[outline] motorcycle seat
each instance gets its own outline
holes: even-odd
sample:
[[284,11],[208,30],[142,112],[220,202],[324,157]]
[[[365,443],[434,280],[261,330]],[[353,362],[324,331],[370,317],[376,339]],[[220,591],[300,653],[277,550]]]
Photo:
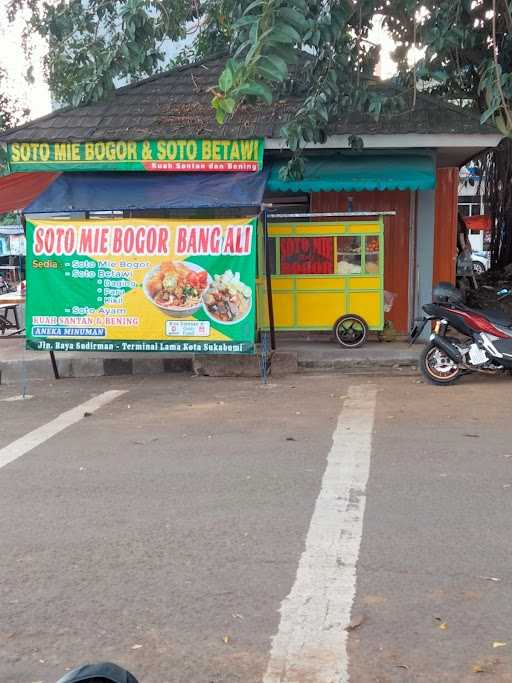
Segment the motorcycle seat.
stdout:
[[468,308],[468,310],[472,312],[485,317],[492,323],[502,326],[508,327],[512,327],[512,320],[509,315],[499,310],[493,310],[473,308]]

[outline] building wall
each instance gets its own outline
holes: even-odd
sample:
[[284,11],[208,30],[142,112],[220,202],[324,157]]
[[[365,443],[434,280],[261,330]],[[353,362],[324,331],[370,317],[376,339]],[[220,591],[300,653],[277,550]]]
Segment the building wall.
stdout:
[[434,243],[435,199],[435,190],[417,191],[416,212],[416,242],[415,255],[416,259],[415,276],[415,287],[414,318],[422,318],[422,305],[431,302],[433,273]]
[[437,168],[436,178],[435,214],[434,233],[434,252],[433,285],[441,281],[455,284],[457,249],[457,219],[459,171],[456,167]]
[[405,334],[409,331],[409,240],[411,221],[411,192],[398,191],[373,191],[348,193],[344,192],[327,192],[313,193],[311,197],[311,212],[347,211],[350,197],[353,211],[396,211],[396,216],[385,217],[384,271],[384,286],[386,290],[396,295],[392,311],[385,314],[386,320],[391,320],[398,333]]

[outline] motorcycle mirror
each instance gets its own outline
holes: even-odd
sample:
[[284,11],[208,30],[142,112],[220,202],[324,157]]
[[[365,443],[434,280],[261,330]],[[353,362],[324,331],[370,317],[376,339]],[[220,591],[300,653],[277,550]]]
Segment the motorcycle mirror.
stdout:
[[104,663],[90,664],[83,665],[69,672],[56,682],[58,683],[138,683],[137,679],[129,672],[113,663],[103,662]]

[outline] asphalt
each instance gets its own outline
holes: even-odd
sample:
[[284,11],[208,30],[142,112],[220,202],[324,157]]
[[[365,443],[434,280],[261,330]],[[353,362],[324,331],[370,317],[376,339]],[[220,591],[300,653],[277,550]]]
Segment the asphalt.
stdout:
[[359,377],[340,375],[296,375],[265,386],[256,380],[162,375],[147,378],[121,377],[31,383],[31,400],[5,401],[18,393],[18,387],[0,387],[0,439],[4,445],[109,388],[129,390],[121,397],[0,470],[0,681],[7,683],[53,683],[69,668],[86,660],[111,659],[127,667],[144,683],[260,683],[267,664],[271,640],[279,625],[279,606],[293,584],[323,474],[335,424],[350,385],[377,384],[378,400],[365,519],[349,643],[351,683],[439,682],[461,683],[476,680],[512,681],[511,551],[512,473],[511,427],[508,421],[511,379],[470,377],[453,387],[431,387],[414,376],[398,378]]

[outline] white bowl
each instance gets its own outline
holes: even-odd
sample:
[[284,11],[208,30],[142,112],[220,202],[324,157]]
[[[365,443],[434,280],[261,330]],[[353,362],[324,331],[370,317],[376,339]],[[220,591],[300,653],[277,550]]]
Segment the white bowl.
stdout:
[[[167,307],[157,303],[151,295],[148,289],[148,283],[160,270],[160,264],[147,271],[142,284],[145,295],[151,302],[151,303],[168,316],[177,318],[190,316],[197,312],[201,308],[202,302],[202,294],[198,303],[188,307]],[[189,269],[195,272],[207,272],[204,268],[196,264],[186,261],[185,264]],[[207,273],[207,290],[212,282],[211,276]]]
[[233,325],[237,324],[246,318],[250,312],[252,308],[252,293],[249,299],[249,305],[245,313],[240,317],[235,320],[231,321],[222,321],[213,315],[208,309],[205,300],[206,295],[207,295],[210,288],[211,282],[205,291],[202,296],[203,308],[205,312],[211,320],[218,324],[223,325]]

